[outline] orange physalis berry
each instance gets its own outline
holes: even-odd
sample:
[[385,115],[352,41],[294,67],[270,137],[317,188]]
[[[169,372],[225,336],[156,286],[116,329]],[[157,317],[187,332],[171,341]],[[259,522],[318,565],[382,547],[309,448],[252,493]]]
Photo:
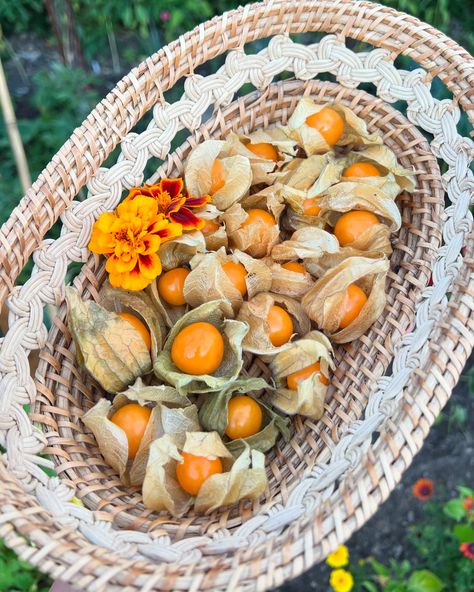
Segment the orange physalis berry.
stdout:
[[260,235],[264,234],[264,231],[276,225],[276,221],[274,217],[268,212],[266,210],[255,208],[247,211],[248,216],[246,220],[242,223],[241,227],[246,227],[251,225],[256,226],[260,229]]
[[281,267],[288,270],[296,273],[305,274],[306,270],[304,266],[300,263],[296,262],[289,262],[282,264]]
[[225,434],[231,439],[246,438],[259,432],[262,425],[263,414],[260,406],[255,400],[250,397],[242,394],[231,399],[228,404],[228,420]]
[[297,372],[291,374],[287,376],[287,385],[289,389],[293,390],[297,390],[298,384],[302,381],[310,377],[312,374],[317,373],[319,374],[319,380],[322,384],[327,385],[329,384],[329,380],[325,375],[321,373],[320,368],[320,364],[321,363],[317,362]]
[[366,162],[359,162],[351,165],[346,169],[344,171],[342,177],[356,177],[360,178],[374,176],[380,176],[380,172],[378,168],[374,165],[370,163]]
[[150,332],[144,323],[134,315],[126,312],[122,312],[117,315],[130,323],[140,334],[144,341],[148,350],[151,350],[151,336]]
[[122,429],[126,435],[128,443],[128,458],[133,459],[136,455],[150,418],[151,412],[150,408],[141,406],[137,403],[131,403],[123,406],[114,413],[109,420]]
[[219,190],[225,185],[225,181],[223,177],[223,165],[221,159],[215,159],[212,167],[211,172],[212,183],[209,192],[210,190],[211,195]]
[[341,137],[344,131],[344,120],[335,110],[325,106],[324,108],[306,118],[306,124],[315,129],[320,133],[329,145],[335,145]]
[[237,263],[229,261],[222,265],[222,268],[231,282],[234,286],[240,292],[243,298],[247,293],[247,283],[246,285],[247,272],[245,268],[241,263]]
[[183,372],[187,374],[196,375],[211,374],[216,371],[222,361],[224,353],[224,341],[222,335],[215,326],[207,322],[197,322],[189,325],[178,333],[173,342],[171,350],[171,357],[174,364]]
[[294,330],[293,322],[288,312],[278,305],[273,305],[269,311],[267,319],[269,326],[269,337],[273,346],[278,347],[288,342],[289,341]]
[[319,198],[319,196],[311,198],[308,198],[303,201],[303,209],[304,215],[309,216],[315,216],[319,215],[320,211],[320,208],[316,203]]
[[276,162],[279,158],[277,149],[273,145],[269,143],[257,143],[253,144],[249,142],[246,146],[248,150],[254,153],[255,155],[264,159],[271,160]]
[[220,458],[211,459],[203,456],[194,455],[186,452],[180,452],[184,461],[176,463],[176,476],[180,486],[185,491],[190,495],[195,496],[197,495],[203,483],[213,474],[218,474],[223,472],[223,467]]
[[212,220],[206,220],[208,219],[204,220],[204,225],[201,231],[205,236],[208,235],[212,234],[217,231],[220,227],[220,226],[216,221]]
[[355,284],[350,284],[347,288],[344,300],[342,306],[342,314],[339,326],[340,329],[344,329],[353,322],[360,313],[363,307],[367,301],[367,297],[363,291]]
[[161,297],[169,304],[173,306],[181,306],[186,304],[184,296],[184,284],[186,279],[190,272],[187,268],[175,268],[164,273],[158,280],[158,291]]
[[365,211],[351,211],[342,215],[338,220],[333,231],[341,246],[347,245],[353,242],[357,239],[369,228],[374,225],[379,223],[379,218],[373,213]]

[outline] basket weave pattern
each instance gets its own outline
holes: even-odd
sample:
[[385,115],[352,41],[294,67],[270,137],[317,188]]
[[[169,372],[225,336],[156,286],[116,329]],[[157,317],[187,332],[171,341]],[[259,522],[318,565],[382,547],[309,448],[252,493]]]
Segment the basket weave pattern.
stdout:
[[[430,74],[446,79],[460,105],[470,106],[466,78],[473,73],[472,60],[457,47],[450,59],[460,68],[459,56],[464,55],[464,76],[451,67],[451,76],[440,70],[445,61],[440,50],[430,52],[430,63],[401,25],[415,27],[421,43],[430,44],[428,27],[379,6],[343,2],[271,3],[242,11],[197,31],[190,44],[195,66],[218,51],[209,41],[198,46],[195,40],[226,31],[235,39],[234,27],[239,23],[241,39],[248,41],[257,35],[252,27],[258,22],[258,37],[287,31],[332,30],[387,47],[361,53],[350,51],[339,37],[328,35],[318,44],[306,46],[292,42],[287,36],[275,35],[266,49],[253,56],[239,50],[229,54],[223,67],[212,77],[188,76],[182,100],[170,105],[162,101],[153,108],[153,118],[145,133],[124,136],[118,162],[109,169],[98,168],[88,184],[88,200],[69,204],[62,214],[63,232],[57,241],[44,240],[34,253],[35,271],[26,286],[9,291],[10,331],[0,344],[0,444],[6,445],[7,489],[1,495],[0,534],[25,557],[37,562],[49,552],[65,580],[79,573],[92,591],[122,583],[134,589],[237,589],[264,589],[295,575],[325,555],[368,518],[396,484],[447,398],[472,347],[472,249],[464,259],[459,255],[473,224],[468,205],[474,185],[469,166],[473,144],[456,132],[459,110],[455,102],[433,100],[426,70],[400,71],[393,64],[393,49],[425,61]],[[97,476],[86,461],[94,441],[78,424],[78,418],[95,394],[76,366],[69,345],[62,306],[49,337],[42,322],[43,304],[61,304],[66,270],[71,261],[87,262],[76,282],[84,296],[96,297],[104,271],[86,249],[94,220],[104,211],[115,208],[125,189],[143,183],[143,172],[150,157],[166,158],[175,133],[184,128],[194,131],[188,143],[169,158],[157,174],[180,172],[182,158],[198,139],[223,133],[228,126],[264,127],[287,116],[302,92],[349,102],[369,124],[383,132],[386,143],[416,168],[418,191],[412,202],[401,200],[404,226],[392,263],[401,267],[391,274],[389,300],[384,316],[358,344],[358,351],[342,355],[326,417],[318,427],[296,419],[293,439],[270,458],[271,488],[261,505],[245,505],[205,518],[188,517],[177,524],[141,509],[136,495],[125,495],[111,469],[97,465],[97,450],[91,460]],[[127,120],[125,110],[120,117],[92,121],[97,140],[106,142],[100,156],[72,141],[57,159],[69,168],[68,191],[77,193],[83,179],[111,149],[107,124],[117,137],[123,135],[118,122]],[[49,200],[41,200],[42,223],[31,227],[39,233],[70,200],[65,194],[50,193]],[[289,83],[269,86],[275,76],[286,69],[303,82],[322,72],[333,73],[340,85]],[[440,249],[442,190],[435,156],[448,165],[444,180],[451,204],[445,210]],[[3,272],[14,282],[16,269],[5,264],[13,226],[9,220],[0,237],[5,248]],[[231,104],[236,91],[248,81],[264,93]],[[28,352],[42,347],[36,386],[29,375]],[[10,522],[43,549],[36,552],[15,539]],[[380,100],[371,100],[354,89],[362,82],[373,82]],[[39,466],[53,464],[39,454],[52,454],[60,479],[48,478]],[[130,98],[129,107],[137,120],[150,105]],[[406,100],[409,122],[385,104]],[[176,67],[160,88],[165,91],[181,73],[175,46]],[[69,503],[76,490],[92,510]],[[203,126],[202,119],[210,105],[217,109],[216,116]],[[69,551],[58,561],[55,541],[61,540]],[[430,147],[412,124],[434,135]],[[19,268],[26,237],[15,242]],[[221,37],[222,51],[234,44]],[[90,565],[78,559],[77,552],[92,561]],[[29,417],[22,407],[35,404]],[[158,85],[155,78],[144,76],[148,84]],[[261,371],[253,364],[247,368],[251,374]],[[10,475],[21,481],[21,491]],[[174,56],[163,50],[170,63]],[[433,286],[427,285],[432,270]]]

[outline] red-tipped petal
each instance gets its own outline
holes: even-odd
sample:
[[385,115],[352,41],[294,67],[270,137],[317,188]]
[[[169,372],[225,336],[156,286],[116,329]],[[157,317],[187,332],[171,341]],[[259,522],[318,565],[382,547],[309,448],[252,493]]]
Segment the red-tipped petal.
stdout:
[[206,196],[198,197],[191,197],[187,198],[185,202],[185,206],[189,208],[195,208],[203,206],[211,201],[211,197],[208,195],[204,195]]
[[176,198],[171,201],[168,206],[166,210],[166,215],[168,216],[173,213],[178,211],[185,205],[186,199],[183,197],[179,198]]
[[178,178],[170,179],[166,178],[161,180],[160,184],[162,192],[167,191],[172,199],[178,197],[182,192],[184,184],[182,178]]
[[183,228],[180,223],[169,223],[166,227],[160,230],[156,231],[156,233],[160,238],[163,243],[167,241],[178,237],[182,235]]
[[178,223],[182,225],[183,229],[187,230],[196,229],[200,229],[204,227],[205,221],[195,216],[188,208],[184,207],[177,212],[171,214],[170,219],[174,222]]
[[152,280],[156,278],[161,273],[162,269],[161,262],[159,256],[155,253],[151,254],[145,255],[139,255],[139,268],[142,275],[147,279]]

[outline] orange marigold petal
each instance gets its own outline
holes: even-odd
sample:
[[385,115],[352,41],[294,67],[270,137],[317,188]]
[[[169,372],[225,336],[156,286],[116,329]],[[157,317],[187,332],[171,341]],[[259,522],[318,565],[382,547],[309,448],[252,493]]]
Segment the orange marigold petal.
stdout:
[[106,233],[110,232],[113,225],[117,218],[116,214],[112,212],[103,212],[99,217],[94,224],[94,228]]
[[138,264],[133,271],[121,274],[109,274],[109,280],[112,286],[121,288],[132,291],[139,291],[144,289],[153,281],[145,276],[140,272]]
[[161,191],[165,191],[169,193],[170,197],[173,199],[177,197],[182,193],[184,185],[182,178],[174,178],[170,179],[166,178],[161,180],[159,184]]
[[158,205],[155,199],[147,196],[140,195],[130,201],[125,201],[119,204],[117,208],[117,213],[119,217],[127,219],[131,217],[137,217],[142,220],[148,220],[156,216],[158,212]]
[[180,224],[185,230],[198,229],[202,228],[206,222],[199,218],[194,214],[188,208],[184,207],[178,212],[173,213],[169,216],[173,222]]
[[201,207],[205,205],[210,202],[211,202],[211,196],[207,195],[200,197],[188,197],[186,200],[184,205],[188,208],[194,208]]
[[109,255],[114,252],[115,239],[113,235],[109,233],[105,233],[101,231],[94,226],[93,230],[88,247],[89,250],[97,254]]
[[133,255],[128,261],[121,257],[117,257],[116,255],[112,255],[107,259],[106,266],[106,271],[110,273],[123,273],[128,272],[134,269],[137,264],[138,255]]
[[161,274],[162,268],[161,262],[159,256],[155,253],[147,255],[141,255],[138,257],[139,267],[140,272],[143,276],[151,281]]
[[178,211],[185,205],[186,199],[185,197],[178,197],[180,198],[175,198],[171,200],[167,208],[166,209],[166,215],[169,216],[169,214],[173,213]]
[[169,223],[168,225],[161,229],[155,232],[160,238],[162,242],[166,242],[182,235],[183,227],[180,223]]
[[155,234],[147,234],[143,239],[144,244],[146,249],[141,253],[145,255],[152,253],[156,253],[159,249],[161,245],[161,239],[159,235]]

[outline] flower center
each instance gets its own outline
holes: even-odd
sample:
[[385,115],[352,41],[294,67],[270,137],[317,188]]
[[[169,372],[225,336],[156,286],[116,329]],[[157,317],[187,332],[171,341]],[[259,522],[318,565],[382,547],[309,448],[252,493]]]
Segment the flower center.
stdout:
[[158,205],[158,209],[159,213],[161,213],[166,214],[169,206],[172,200],[170,194],[166,191],[162,191],[160,194],[155,197],[156,201]]
[[115,255],[124,259],[124,260],[128,260],[135,255],[143,251],[145,247],[143,237],[147,234],[146,230],[140,230],[134,229],[130,226],[126,225],[119,229],[115,234],[116,243],[115,248]]

